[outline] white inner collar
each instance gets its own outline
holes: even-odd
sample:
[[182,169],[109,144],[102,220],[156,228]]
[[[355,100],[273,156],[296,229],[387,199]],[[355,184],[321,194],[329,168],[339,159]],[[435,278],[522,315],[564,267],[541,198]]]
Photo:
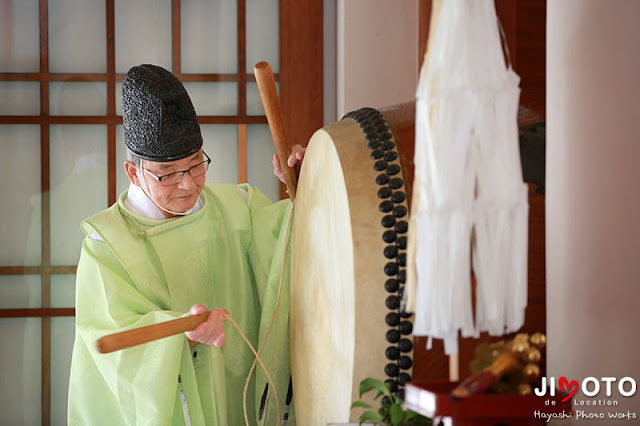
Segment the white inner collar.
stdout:
[[[149,219],[158,220],[167,219],[164,214],[144,192],[141,188],[131,183],[130,184],[127,196],[124,201],[124,207],[130,212],[142,217]],[[192,209],[189,214],[192,214],[200,210],[204,205],[204,201],[203,194],[201,193],[195,205]]]

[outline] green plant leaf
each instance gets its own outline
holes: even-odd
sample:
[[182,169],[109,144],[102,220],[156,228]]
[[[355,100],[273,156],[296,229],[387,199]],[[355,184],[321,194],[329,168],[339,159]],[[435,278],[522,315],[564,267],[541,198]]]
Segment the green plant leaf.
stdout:
[[367,411],[360,416],[360,424],[364,423],[366,421],[370,421],[377,424],[381,424],[383,423],[383,419],[381,415],[375,412],[371,411]]
[[423,425],[432,425],[432,419],[423,416],[412,410],[408,409],[405,412],[405,416],[403,422],[408,424]]
[[419,415],[415,412],[411,410],[407,410],[405,415],[405,419],[403,419],[407,422],[416,419],[418,416]]
[[371,405],[363,401],[354,401],[351,405],[351,407],[352,409],[358,407],[366,408],[370,408],[371,406]]
[[[387,396],[391,401],[391,403],[394,403],[395,401],[394,397],[391,394],[389,389],[386,384],[385,385],[384,382],[382,387],[377,387],[376,389],[376,393],[374,399],[376,399],[383,395]],[[389,403],[385,404],[389,406]],[[382,404],[385,405],[384,401]]]
[[385,383],[379,380],[371,378],[364,378],[360,383],[360,398],[365,393],[371,391],[369,390],[376,389],[376,394],[375,399],[382,395],[388,396],[392,399],[391,393],[389,389]]
[[400,405],[395,404],[391,406],[389,411],[391,423],[393,425],[397,425],[401,424],[404,420],[404,411]]
[[365,378],[360,382],[359,391],[359,396],[361,397],[367,392],[375,388],[375,387],[374,383],[375,379],[370,379]]

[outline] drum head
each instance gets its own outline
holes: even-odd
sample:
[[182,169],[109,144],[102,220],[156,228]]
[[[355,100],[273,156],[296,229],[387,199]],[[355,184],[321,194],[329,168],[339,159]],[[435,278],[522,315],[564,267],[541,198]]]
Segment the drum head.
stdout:
[[302,424],[316,425],[349,420],[354,359],[355,303],[352,235],[346,186],[338,155],[329,133],[320,129],[312,138],[307,148],[304,165],[298,184],[292,240],[290,307],[291,325],[290,339],[292,358],[292,370],[296,415]]

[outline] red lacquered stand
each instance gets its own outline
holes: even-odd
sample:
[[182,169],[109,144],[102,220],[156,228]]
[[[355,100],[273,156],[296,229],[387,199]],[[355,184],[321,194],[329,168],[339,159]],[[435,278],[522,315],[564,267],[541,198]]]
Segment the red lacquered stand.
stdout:
[[428,417],[450,417],[454,426],[467,426],[510,425],[514,426],[537,425],[546,423],[549,417],[554,415],[555,419],[563,413],[568,416],[571,412],[571,400],[561,402],[565,395],[539,397],[535,395],[514,395],[480,394],[462,398],[455,398],[449,393],[457,386],[458,382],[415,382],[406,384],[404,407]]

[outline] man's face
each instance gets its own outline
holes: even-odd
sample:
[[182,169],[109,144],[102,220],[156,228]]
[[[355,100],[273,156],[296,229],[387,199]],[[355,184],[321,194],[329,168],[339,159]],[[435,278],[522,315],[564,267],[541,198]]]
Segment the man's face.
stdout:
[[[165,209],[177,212],[184,212],[194,207],[203,188],[205,181],[206,174],[193,178],[190,173],[185,173],[181,181],[173,186],[166,186],[142,169],[145,169],[154,175],[160,177],[176,172],[184,171],[204,161],[203,152],[201,148],[197,153],[184,159],[168,162],[155,162],[142,160],[142,167],[138,167],[136,171],[138,183],[134,182],[143,188],[152,199],[160,206]],[[166,212],[165,215],[170,216]]]

